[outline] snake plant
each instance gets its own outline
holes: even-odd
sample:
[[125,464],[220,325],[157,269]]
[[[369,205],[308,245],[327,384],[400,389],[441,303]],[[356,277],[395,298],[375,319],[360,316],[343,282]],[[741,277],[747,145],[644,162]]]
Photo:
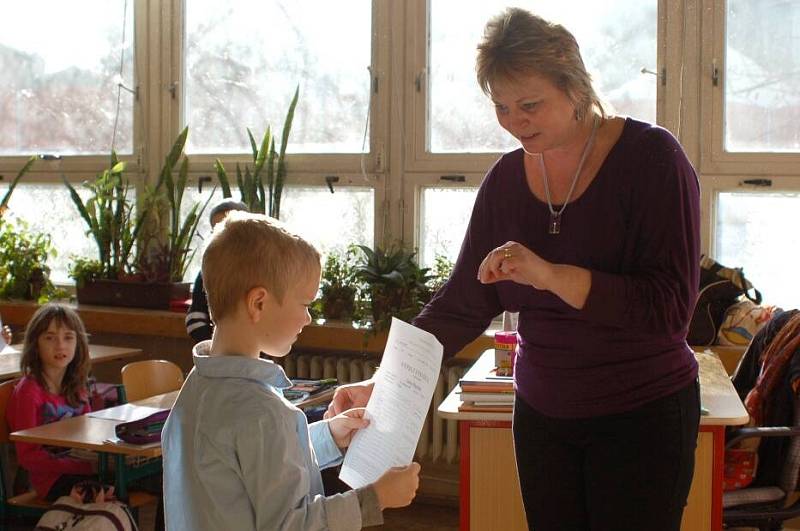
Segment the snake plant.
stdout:
[[[280,218],[280,204],[287,171],[285,156],[290,132],[299,95],[298,85],[288,109],[282,132],[280,145],[276,148],[275,136],[268,125],[261,142],[257,143],[251,131],[247,129],[253,160],[253,169],[246,165],[243,172],[238,162],[236,168],[236,182],[243,202],[247,205],[251,212],[267,214],[276,219]],[[226,169],[220,159],[216,159],[215,167],[224,198],[232,197],[230,182]]]

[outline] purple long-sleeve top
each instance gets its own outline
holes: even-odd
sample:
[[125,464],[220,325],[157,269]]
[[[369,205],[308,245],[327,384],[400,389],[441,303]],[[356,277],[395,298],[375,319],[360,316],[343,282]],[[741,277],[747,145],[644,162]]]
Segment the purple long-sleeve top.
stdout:
[[[697,363],[685,339],[697,295],[699,252],[699,183],[695,172],[676,139],[665,129],[628,118],[622,133],[587,190],[564,209],[560,235],[548,234],[549,206],[534,196],[526,183],[522,149],[503,155],[489,171],[479,190],[465,238],[451,277],[413,323],[435,335],[444,345],[445,355],[453,355],[485,330],[492,319],[504,310],[518,312],[519,347],[515,367],[515,387],[519,397],[545,415],[563,418],[591,417],[627,411],[685,387],[697,376]],[[485,285],[477,282],[478,265],[492,249],[510,240],[521,243],[547,261],[584,267],[591,272],[591,288],[583,309],[572,308],[553,293],[508,281]]]

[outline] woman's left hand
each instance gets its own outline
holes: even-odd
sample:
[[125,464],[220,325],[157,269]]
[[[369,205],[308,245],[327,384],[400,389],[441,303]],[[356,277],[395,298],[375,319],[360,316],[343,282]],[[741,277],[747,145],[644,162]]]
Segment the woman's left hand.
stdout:
[[541,290],[548,289],[549,281],[553,273],[551,264],[521,244],[513,241],[509,241],[489,252],[480,265],[478,271],[478,280],[484,284],[488,284],[508,280],[525,285],[529,285]]

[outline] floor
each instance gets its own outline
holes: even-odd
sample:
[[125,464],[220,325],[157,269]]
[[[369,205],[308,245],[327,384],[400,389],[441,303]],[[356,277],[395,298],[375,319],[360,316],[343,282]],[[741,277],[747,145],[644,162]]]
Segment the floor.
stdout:
[[[408,508],[384,510],[384,525],[375,529],[383,531],[458,531],[459,515],[457,507],[444,506],[421,503],[413,503]],[[140,531],[153,531],[154,510],[142,510]]]

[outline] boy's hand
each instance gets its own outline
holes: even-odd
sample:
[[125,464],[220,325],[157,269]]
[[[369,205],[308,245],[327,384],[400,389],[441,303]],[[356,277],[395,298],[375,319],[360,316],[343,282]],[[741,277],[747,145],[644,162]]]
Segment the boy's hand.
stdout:
[[353,435],[356,431],[365,427],[369,424],[369,420],[364,418],[366,408],[354,408],[346,411],[328,420],[329,430],[338,448],[343,449],[347,448],[351,441]]
[[415,496],[419,483],[419,477],[420,465],[413,461],[411,464],[403,467],[393,467],[383,474],[374,484],[379,503],[382,509],[404,507],[410,504]]
[[374,382],[370,380],[344,385],[337,388],[330,404],[322,418],[327,419],[333,417],[351,408],[361,408],[365,407],[372,393],[374,386]]

